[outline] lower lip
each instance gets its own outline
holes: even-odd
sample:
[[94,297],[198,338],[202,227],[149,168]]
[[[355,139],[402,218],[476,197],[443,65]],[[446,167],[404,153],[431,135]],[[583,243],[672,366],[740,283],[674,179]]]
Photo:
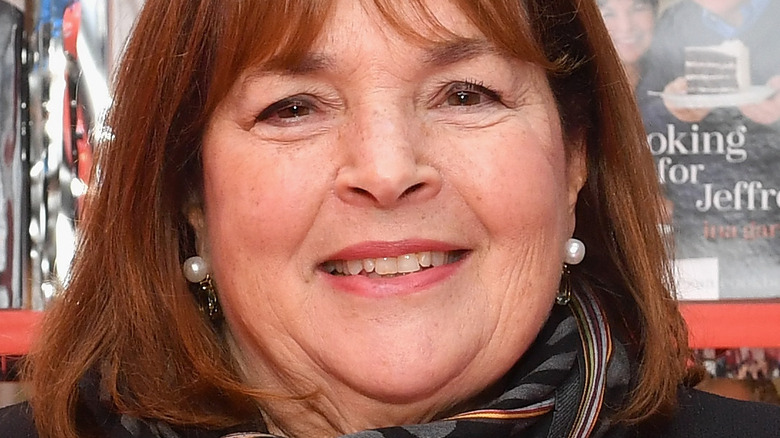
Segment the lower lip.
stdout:
[[334,289],[350,294],[365,297],[376,298],[407,295],[422,292],[442,283],[454,275],[468,258],[468,254],[456,262],[404,275],[387,278],[370,278],[364,275],[344,276],[336,276],[321,272],[325,279]]

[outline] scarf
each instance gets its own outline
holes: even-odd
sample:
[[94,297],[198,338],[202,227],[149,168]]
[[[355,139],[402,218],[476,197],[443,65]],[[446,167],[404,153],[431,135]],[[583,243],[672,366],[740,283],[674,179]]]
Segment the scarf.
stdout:
[[[627,352],[611,331],[604,313],[592,290],[583,284],[576,284],[569,305],[556,306],[531,347],[503,379],[503,393],[479,408],[423,424],[387,427],[344,435],[340,438],[472,438],[477,437],[570,438],[591,437],[618,438],[621,434],[621,428],[610,428],[610,415],[623,404],[630,382],[630,363]],[[214,431],[179,434],[164,423],[147,421],[122,415],[119,424],[133,437],[185,438],[190,436],[232,438],[282,438],[264,431],[245,432]]]

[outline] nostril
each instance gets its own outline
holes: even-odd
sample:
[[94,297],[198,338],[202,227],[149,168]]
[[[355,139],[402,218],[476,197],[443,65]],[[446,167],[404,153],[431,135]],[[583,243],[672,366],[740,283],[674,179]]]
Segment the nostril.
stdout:
[[367,190],[359,187],[350,187],[351,191],[357,195],[364,196],[372,197],[373,199],[373,195]]
[[334,187],[338,197],[349,203],[364,205],[371,204],[381,208],[389,208],[395,206],[399,202],[416,202],[424,200],[436,195],[441,187],[441,177],[438,170],[430,166],[414,163],[407,169],[380,169],[369,166],[356,167],[352,166],[346,166],[338,172]]
[[418,183],[411,186],[404,191],[401,195],[401,197],[405,197],[417,191],[423,187],[424,183]]

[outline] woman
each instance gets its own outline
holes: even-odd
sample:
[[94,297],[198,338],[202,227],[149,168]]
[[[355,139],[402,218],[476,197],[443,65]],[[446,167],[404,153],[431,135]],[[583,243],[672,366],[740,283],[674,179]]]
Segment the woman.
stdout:
[[[682,391],[680,409],[674,409],[687,358],[686,333],[672,297],[663,243],[656,229],[659,213],[653,168],[627,86],[595,5],[587,2],[441,1],[333,1],[239,2],[179,0],[146,3],[125,57],[109,122],[115,138],[100,148],[100,165],[71,282],[47,315],[46,337],[29,362],[32,402],[6,412],[2,421],[18,436],[204,436],[367,437],[632,436],[722,426],[697,410],[713,403],[697,392]],[[728,404],[729,413],[768,411]]]
[[633,88],[637,86],[645,68],[644,56],[652,42],[658,5],[657,0],[597,0],[606,26],[619,57],[626,71],[629,81]]

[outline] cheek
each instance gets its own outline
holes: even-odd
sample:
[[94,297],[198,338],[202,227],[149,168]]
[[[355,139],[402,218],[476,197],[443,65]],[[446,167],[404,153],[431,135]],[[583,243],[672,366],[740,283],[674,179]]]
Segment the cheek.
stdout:
[[644,41],[650,42],[653,35],[655,22],[652,14],[650,13],[640,15],[636,20],[634,24],[637,28],[637,32],[641,33],[644,38]]
[[327,170],[317,168],[322,166],[322,160],[279,153],[244,140],[248,147],[230,148],[238,143],[217,139],[204,147],[204,194],[206,221],[215,271],[235,270],[250,259],[263,263],[271,269],[285,259],[304,238],[315,217],[322,198],[327,190],[324,180]]
[[[478,154],[468,154],[453,180],[473,211],[480,217],[480,221],[491,233],[511,236],[527,230],[554,228],[559,223],[567,203],[564,148],[554,131],[541,131],[517,130],[481,140]],[[550,122],[545,120],[541,126],[550,126]]]
[[277,232],[290,229],[289,224],[282,226],[285,218],[300,218],[292,214],[299,209],[291,199],[301,197],[301,192],[297,187],[290,185],[284,176],[267,167],[243,163],[233,166],[225,162],[209,166],[204,170],[206,214],[210,237],[221,245],[232,243],[222,239],[241,236],[258,244],[268,244],[277,239],[271,239]]
[[608,33],[612,36],[613,36],[617,29],[617,25],[619,24],[619,19],[611,17],[607,18],[604,18],[605,27],[607,28]]

